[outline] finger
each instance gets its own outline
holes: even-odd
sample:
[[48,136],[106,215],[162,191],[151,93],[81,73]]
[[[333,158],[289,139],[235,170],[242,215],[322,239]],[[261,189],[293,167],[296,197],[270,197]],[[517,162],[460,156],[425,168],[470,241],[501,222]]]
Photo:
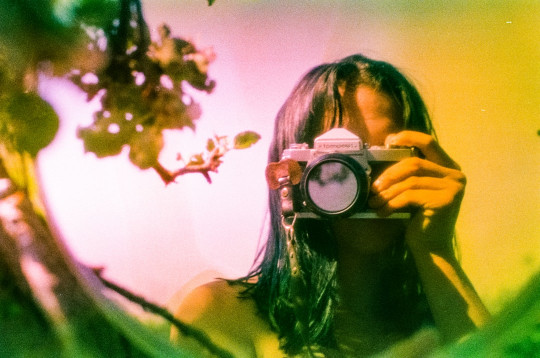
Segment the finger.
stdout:
[[410,190],[404,192],[390,200],[376,210],[377,214],[382,217],[386,217],[398,210],[405,209],[409,209],[417,207],[421,207],[425,206],[427,199],[430,195],[429,190]]
[[415,157],[407,158],[387,168],[375,181],[372,186],[372,191],[378,193],[389,188],[393,185],[402,181],[410,177],[415,177],[449,178],[459,182],[465,183],[465,176],[458,170],[445,167],[424,159],[422,159]]
[[460,166],[451,158],[431,135],[414,131],[402,131],[388,136],[385,141],[386,145],[404,146],[417,147],[428,160],[448,168],[460,169]]
[[398,210],[414,208],[422,208],[425,215],[428,213],[434,213],[445,207],[450,207],[453,202],[462,197],[462,192],[458,186],[455,186],[455,188],[451,188],[438,190],[422,189],[408,190],[401,193],[386,202],[384,205],[377,209],[377,214],[383,217],[387,216]]
[[407,190],[417,190],[421,189],[438,190],[445,189],[448,185],[448,180],[439,178],[427,177],[419,177],[413,176],[395,184],[384,190],[371,196],[368,202],[368,205],[373,208],[378,208],[383,206],[390,200]]

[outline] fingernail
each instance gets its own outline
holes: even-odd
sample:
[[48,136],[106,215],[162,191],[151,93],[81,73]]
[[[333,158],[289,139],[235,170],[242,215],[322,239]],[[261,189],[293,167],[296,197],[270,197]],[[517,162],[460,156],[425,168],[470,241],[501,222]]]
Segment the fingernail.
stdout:
[[386,137],[385,141],[385,145],[388,146],[392,145],[394,143],[395,139],[395,135],[391,134],[390,134]]
[[381,191],[380,190],[381,185],[381,181],[382,180],[378,179],[373,183],[372,187],[372,191],[377,192]]

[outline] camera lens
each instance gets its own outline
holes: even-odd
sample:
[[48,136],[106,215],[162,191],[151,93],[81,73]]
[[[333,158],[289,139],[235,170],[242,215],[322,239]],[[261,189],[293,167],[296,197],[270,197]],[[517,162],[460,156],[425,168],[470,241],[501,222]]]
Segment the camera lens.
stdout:
[[321,156],[309,164],[304,173],[301,187],[307,206],[313,211],[324,216],[345,216],[352,213],[365,205],[369,189],[368,184],[369,182],[367,174],[360,164],[348,155],[336,153]]

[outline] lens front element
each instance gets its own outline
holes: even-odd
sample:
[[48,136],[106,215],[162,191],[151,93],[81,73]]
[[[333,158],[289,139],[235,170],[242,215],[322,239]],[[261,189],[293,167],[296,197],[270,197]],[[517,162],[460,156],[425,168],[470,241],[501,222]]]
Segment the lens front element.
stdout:
[[311,210],[319,214],[328,216],[352,214],[357,209],[363,207],[367,198],[368,190],[368,176],[360,164],[355,160],[349,156],[341,154],[327,154],[310,163],[304,173],[304,177],[302,183],[302,189],[306,203]]

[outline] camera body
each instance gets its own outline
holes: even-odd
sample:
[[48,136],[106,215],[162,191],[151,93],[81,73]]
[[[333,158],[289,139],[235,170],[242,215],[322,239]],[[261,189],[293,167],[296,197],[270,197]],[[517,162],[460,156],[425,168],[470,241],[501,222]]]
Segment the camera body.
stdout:
[[[409,157],[418,156],[418,150],[413,147],[370,146],[362,143],[359,137],[343,128],[333,128],[315,139],[313,148],[309,148],[307,144],[294,144],[289,148],[283,151],[281,160],[290,159],[298,162],[302,171],[302,175],[299,184],[290,184],[282,186],[280,192],[282,212],[285,216],[295,214],[299,218],[326,218],[339,217],[362,218],[377,218],[378,216],[371,210],[366,205],[372,181],[378,177],[387,167],[401,160]],[[410,217],[410,212],[396,212],[388,218],[405,219]]]

